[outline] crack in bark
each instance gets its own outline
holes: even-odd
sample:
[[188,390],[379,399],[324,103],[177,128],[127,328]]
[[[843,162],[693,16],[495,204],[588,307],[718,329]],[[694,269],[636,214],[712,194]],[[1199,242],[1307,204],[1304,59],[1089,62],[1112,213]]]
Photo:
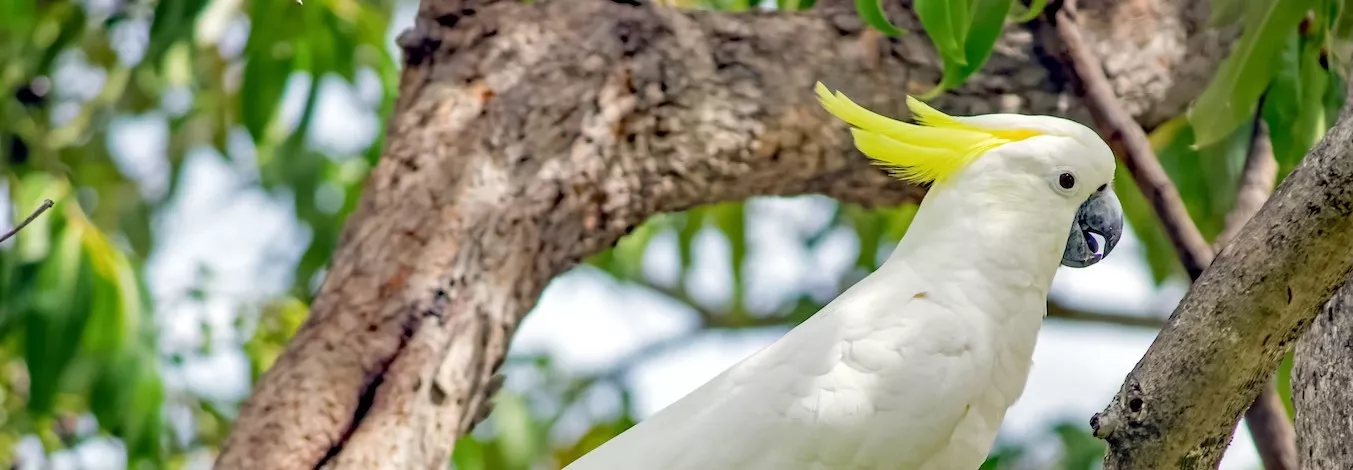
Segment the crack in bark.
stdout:
[[432,305],[422,310],[422,315],[410,315],[403,328],[398,348],[391,358],[382,365],[375,373],[371,374],[370,382],[363,387],[358,396],[357,406],[349,423],[341,436],[315,465],[315,469],[327,469],[334,458],[338,456],[347,442],[355,431],[361,427],[364,419],[375,401],[377,392],[385,380],[385,375],[389,368],[405,350],[416,329],[418,322],[427,317],[437,317],[440,324],[443,317],[441,310],[445,308],[447,298],[444,290],[439,288],[434,292]]

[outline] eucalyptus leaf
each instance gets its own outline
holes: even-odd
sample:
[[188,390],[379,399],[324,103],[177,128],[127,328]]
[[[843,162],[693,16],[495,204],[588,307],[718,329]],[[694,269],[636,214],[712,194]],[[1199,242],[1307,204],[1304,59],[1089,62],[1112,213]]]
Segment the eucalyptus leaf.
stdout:
[[[960,85],[983,66],[990,56],[1002,32],[1005,21],[1014,0],[974,0],[971,28],[968,31],[964,46],[964,63],[960,64],[945,63],[943,73],[940,89],[951,89]],[[959,0],[956,4],[965,2]]]
[[1041,15],[1045,9],[1048,2],[1047,0],[1033,0],[1027,8],[1023,6],[1021,2],[1013,2],[1013,8],[1020,13],[1014,17],[1014,21],[1021,23],[1031,21]]
[[955,24],[966,24],[969,19],[966,15],[968,11],[966,5],[969,0],[915,0],[913,7],[925,31],[938,50],[946,68],[965,65],[967,60],[964,45],[967,27],[955,28]]
[[1188,112],[1195,135],[1195,146],[1205,147],[1221,141],[1254,115],[1256,102],[1272,80],[1275,60],[1286,43],[1285,39],[1301,20],[1307,10],[1314,5],[1314,0],[1251,0],[1246,4],[1244,32],[1220,67],[1207,87]]
[[884,34],[888,36],[900,36],[905,32],[893,25],[888,19],[880,0],[855,0],[856,9],[861,18],[868,24]]

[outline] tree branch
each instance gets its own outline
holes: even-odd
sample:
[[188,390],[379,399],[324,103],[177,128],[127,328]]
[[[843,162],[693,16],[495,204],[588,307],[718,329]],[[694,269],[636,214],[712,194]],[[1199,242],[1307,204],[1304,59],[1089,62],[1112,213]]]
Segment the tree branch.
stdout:
[[[813,12],[732,14],[675,10],[603,0],[524,2],[481,0],[423,0],[414,27],[399,38],[406,59],[396,110],[388,124],[386,148],[345,228],[310,317],[249,397],[217,461],[218,469],[388,469],[445,465],[456,437],[468,431],[485,408],[512,333],[550,279],[602,249],[655,213],[760,195],[822,194],[868,206],[917,200],[924,191],[889,178],[854,151],[843,125],[821,110],[810,90],[819,79],[884,113],[904,115],[904,91],[926,91],[940,79],[940,60],[923,34],[891,38],[869,33],[847,0],[824,0]],[[1202,27],[1209,15],[1202,1],[1156,0],[1149,12],[1109,4],[1086,14],[1105,25],[1094,40],[1121,67],[1114,77],[1133,114],[1149,125],[1180,112],[1227,50],[1224,39]],[[934,104],[958,115],[999,111],[1082,116],[1026,28],[1010,27],[981,73]],[[889,2],[893,22],[913,31],[923,31],[906,2]]]
[[[1192,221],[1139,125],[1128,118],[1110,89],[1097,60],[1087,52],[1080,38],[1074,15],[1074,1],[1067,1],[1054,13],[1057,32],[1067,50],[1067,54],[1086,101],[1103,133],[1110,136],[1110,144],[1132,173],[1139,186],[1149,198],[1192,280],[1196,281],[1211,262],[1214,253]],[[1246,421],[1262,459],[1268,469],[1297,469],[1295,434],[1271,376],[1267,386],[1261,389],[1246,411]],[[1263,120],[1256,116],[1254,133],[1234,208],[1227,216],[1226,227],[1218,237],[1217,246],[1224,247],[1259,210],[1268,198],[1276,176],[1277,167]],[[1108,454],[1106,462],[1131,459],[1130,451],[1122,451],[1122,455]],[[1141,411],[1139,405],[1132,411]]]
[[1349,452],[1349,443],[1353,438],[1353,278],[1349,278],[1328,303],[1321,308],[1319,315],[1308,332],[1296,342],[1292,375],[1292,392],[1301,462],[1306,469],[1338,469],[1353,468],[1353,453]]
[[0,236],[0,243],[2,243],[13,236],[54,205],[53,201],[49,199],[45,199],[39,207],[26,218],[17,225],[7,232]]
[[[1271,194],[1276,178],[1278,166],[1275,158],[1266,123],[1256,112],[1252,137],[1233,208],[1227,215],[1223,231],[1218,235],[1215,246],[1222,250],[1250,219],[1260,210]],[[1298,470],[1298,456],[1296,446],[1296,434],[1286,408],[1279,394],[1274,374],[1270,373],[1267,386],[1262,388],[1245,413],[1245,421],[1266,470]]]

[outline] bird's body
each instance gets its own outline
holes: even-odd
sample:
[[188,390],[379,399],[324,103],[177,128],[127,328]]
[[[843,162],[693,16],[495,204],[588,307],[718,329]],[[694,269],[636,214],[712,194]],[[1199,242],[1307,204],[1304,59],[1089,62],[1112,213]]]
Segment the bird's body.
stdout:
[[[831,469],[974,470],[984,461],[1007,410],[1023,392],[1053,276],[1067,253],[1068,230],[1073,230],[1081,203],[1054,189],[1029,190],[1043,175],[1023,170],[1030,163],[1013,151],[1007,158],[979,158],[937,182],[921,205],[908,232],[884,264],[783,337],[567,467],[571,470],[633,469],[656,470],[824,470]],[[863,128],[858,118],[839,106],[832,112]],[[1090,175],[1095,185],[1112,177],[1112,160],[1107,175]],[[870,154],[858,133],[857,145]]]

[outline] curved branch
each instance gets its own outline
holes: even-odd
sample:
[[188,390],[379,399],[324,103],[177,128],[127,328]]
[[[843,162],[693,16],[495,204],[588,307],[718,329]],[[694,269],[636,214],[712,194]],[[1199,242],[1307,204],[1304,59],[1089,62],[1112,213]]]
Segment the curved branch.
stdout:
[[[247,400],[216,464],[220,469],[398,468],[444,466],[456,437],[469,431],[483,415],[512,332],[551,278],[600,250],[654,213],[758,195],[819,193],[870,206],[918,199],[924,191],[892,180],[854,152],[842,125],[820,109],[810,89],[819,79],[884,113],[902,115],[904,91],[925,91],[940,78],[939,60],[923,34],[892,39],[868,32],[847,0],[829,0],[812,12],[731,14],[680,11],[601,0],[526,2],[483,0],[423,0],[414,28],[400,37],[406,63],[383,157],[372,173],[358,209],[350,216],[310,317]],[[1120,67],[1113,82],[1134,115],[1149,125],[1177,113],[1200,88],[1225,49],[1219,36],[1205,32],[1206,4],[1187,0],[1156,0],[1148,11],[1111,1],[1088,15],[1105,25],[1095,42]],[[935,105],[958,114],[1004,111],[1082,116],[1027,30],[1011,27],[983,71]],[[896,2],[894,23],[922,32],[905,2]]]

